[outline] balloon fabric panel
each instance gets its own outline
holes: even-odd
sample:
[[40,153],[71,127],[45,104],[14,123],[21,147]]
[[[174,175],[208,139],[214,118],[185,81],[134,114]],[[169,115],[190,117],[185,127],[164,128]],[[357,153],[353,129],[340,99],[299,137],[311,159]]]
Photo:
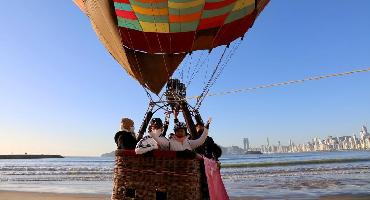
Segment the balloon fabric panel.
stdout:
[[187,54],[192,51],[211,49],[221,45],[226,45],[238,38],[243,36],[253,24],[257,16],[270,0],[145,0],[73,0],[78,7],[89,17],[91,24],[99,39],[109,52],[126,71],[143,86],[147,88],[154,93],[158,94]]
[[[178,53],[189,52],[199,50],[211,49],[221,45],[228,44],[240,37],[243,37],[245,33],[251,26],[259,13],[268,2],[268,0],[180,0],[113,0],[118,21],[119,30],[122,36],[122,41],[125,46],[134,50],[142,51],[150,53]],[[130,32],[131,39],[128,40],[127,32]],[[128,41],[133,39],[135,42]],[[126,13],[122,11],[131,12]],[[124,21],[127,23],[120,23]]]

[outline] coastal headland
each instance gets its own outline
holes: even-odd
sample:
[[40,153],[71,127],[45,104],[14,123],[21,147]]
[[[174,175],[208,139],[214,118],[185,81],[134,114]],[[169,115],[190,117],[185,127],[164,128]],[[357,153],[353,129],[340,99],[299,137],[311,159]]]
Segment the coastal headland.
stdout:
[[64,158],[63,156],[59,155],[48,155],[40,154],[36,155],[38,154],[33,155],[29,154],[17,154],[13,155],[0,155],[0,159],[34,159],[51,158]]

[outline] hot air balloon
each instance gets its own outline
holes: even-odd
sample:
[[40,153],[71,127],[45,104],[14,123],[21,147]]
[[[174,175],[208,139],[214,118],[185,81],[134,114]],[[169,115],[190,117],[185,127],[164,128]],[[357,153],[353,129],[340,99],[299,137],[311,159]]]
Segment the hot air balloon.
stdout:
[[99,38],[108,51],[127,72],[143,86],[152,92],[158,94],[188,53],[199,50],[211,50],[216,47],[229,44],[238,38],[243,37],[270,0],[73,0],[89,18],[93,28]]
[[[166,90],[158,102],[151,101],[139,131],[138,138],[142,137],[153,114],[160,109],[165,109],[167,120],[171,112],[178,111],[182,112],[192,139],[196,137],[193,116],[197,122],[202,122],[198,109],[211,84],[216,80],[219,74],[216,70],[221,66],[219,61],[194,108],[186,102],[186,85],[177,79],[171,79],[174,73],[186,56],[195,51],[206,50],[210,52],[214,48],[224,45],[227,47],[235,40],[243,37],[270,0],[73,0],[76,4],[89,18],[93,28],[100,40],[109,52],[122,67],[147,90],[157,95],[167,83]],[[214,161],[209,161],[197,158],[194,152],[186,157],[178,156],[177,152],[159,151],[154,150],[151,155],[141,156],[129,150],[118,149],[115,153],[116,159],[114,174],[112,199],[187,199],[191,200],[200,199],[214,199],[213,193],[223,191],[223,199],[228,199],[225,188],[219,175],[209,179],[208,174],[204,168]],[[155,105],[159,108],[153,111]],[[162,100],[163,95],[168,99]],[[220,200],[220,195],[215,197]],[[210,184],[204,184],[208,180]]]

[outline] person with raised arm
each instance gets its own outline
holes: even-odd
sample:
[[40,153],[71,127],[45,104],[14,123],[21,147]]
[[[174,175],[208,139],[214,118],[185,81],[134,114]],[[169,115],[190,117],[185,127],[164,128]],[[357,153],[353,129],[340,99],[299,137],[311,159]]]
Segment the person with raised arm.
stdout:
[[[193,150],[202,145],[206,139],[208,135],[209,124],[211,123],[211,118],[210,118],[204,128],[202,135],[197,139],[193,140],[189,139],[190,135],[187,132],[187,127],[185,123],[183,122],[177,122],[174,127],[174,134],[169,137],[169,139],[168,139],[164,137],[160,137],[162,130],[160,129],[156,129],[149,132],[149,133],[157,143],[160,147],[162,149],[167,149],[172,151],[176,151]],[[175,119],[177,119],[178,112],[174,111]]]

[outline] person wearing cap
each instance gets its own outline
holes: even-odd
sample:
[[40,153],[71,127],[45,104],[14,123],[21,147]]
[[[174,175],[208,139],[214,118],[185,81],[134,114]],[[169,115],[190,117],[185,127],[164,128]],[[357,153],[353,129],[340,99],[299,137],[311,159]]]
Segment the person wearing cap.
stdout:
[[127,118],[122,118],[121,120],[120,131],[118,131],[115,135],[114,139],[118,149],[124,149],[131,150],[135,149],[136,144],[137,142],[134,130],[134,123],[131,119]]
[[[136,155],[137,154],[143,154],[158,148],[157,142],[150,136],[148,135],[140,139],[135,148]],[[153,132],[151,131],[157,130],[162,133],[161,134],[160,137],[163,137],[165,126],[160,118],[153,118],[150,122],[150,124],[148,128],[148,132]]]
[[161,130],[163,133],[164,129],[164,126],[162,120],[159,118],[153,118],[150,123],[148,130],[148,132],[152,132],[154,130]]
[[162,149],[167,149],[172,151],[176,151],[193,150],[203,144],[206,139],[208,135],[208,130],[211,120],[210,118],[206,125],[202,134],[199,138],[195,140],[190,140],[189,138],[190,136],[191,135],[187,134],[187,127],[185,123],[183,122],[177,122],[174,127],[174,133],[168,140],[164,137],[160,137],[161,133],[161,130],[153,130],[149,132],[149,133],[157,143],[160,147]]

